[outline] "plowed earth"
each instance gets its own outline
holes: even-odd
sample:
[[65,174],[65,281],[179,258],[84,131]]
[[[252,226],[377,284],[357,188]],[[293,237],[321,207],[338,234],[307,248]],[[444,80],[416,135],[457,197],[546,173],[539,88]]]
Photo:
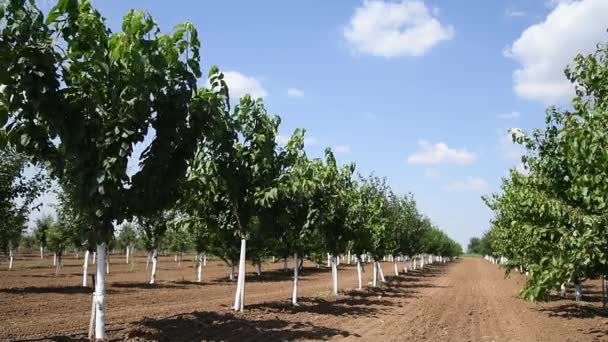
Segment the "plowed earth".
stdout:
[[[365,341],[608,341],[608,320],[602,311],[601,288],[596,281],[586,283],[586,303],[578,304],[568,298],[538,304],[528,303],[516,297],[525,279],[523,275],[514,274],[505,279],[503,270],[481,259],[465,258],[448,265],[430,265],[423,271],[411,271],[396,277],[392,263],[382,264],[387,282],[377,289],[370,289],[371,269],[366,263],[364,277],[367,284],[364,291],[353,290],[357,284],[355,266],[342,264],[339,273],[341,293],[337,298],[330,294],[331,278],[329,270],[306,263],[300,283],[300,306],[290,306],[292,269],[283,272],[283,262],[264,264],[262,276],[256,275],[252,266],[248,265],[245,313],[233,313],[230,309],[236,283],[226,278],[229,270],[221,261],[211,260],[204,272],[203,284],[195,283],[192,259],[186,260],[178,267],[171,256],[160,259],[157,285],[148,285],[144,257],[138,257],[133,265],[125,265],[123,257],[114,255],[107,280],[108,290],[107,333],[110,340],[211,341],[244,341],[321,340],[341,339]],[[44,261],[30,256],[16,259],[16,270],[8,271],[3,263],[0,273],[0,340],[53,341],[84,340],[89,320],[92,288],[82,288],[81,260],[68,259],[60,275],[55,276],[48,256]]]

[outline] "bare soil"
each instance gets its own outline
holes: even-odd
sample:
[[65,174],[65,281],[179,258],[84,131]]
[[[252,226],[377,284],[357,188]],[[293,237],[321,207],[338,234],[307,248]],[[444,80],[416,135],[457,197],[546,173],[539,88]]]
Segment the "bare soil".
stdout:
[[[179,268],[172,257],[161,257],[156,285],[148,285],[144,256],[138,256],[132,265],[126,265],[123,256],[112,255],[111,273],[107,277],[108,291],[107,332],[110,340],[159,341],[243,341],[322,340],[341,339],[365,341],[608,341],[608,317],[602,309],[601,290],[596,281],[586,283],[586,302],[578,304],[571,299],[558,299],[538,304],[523,301],[516,297],[526,278],[516,273],[505,279],[504,271],[482,259],[465,258],[448,265],[431,265],[424,270],[393,276],[393,263],[383,263],[383,269],[388,281],[376,289],[370,289],[371,269],[367,264],[364,278],[367,285],[364,291],[353,290],[357,286],[356,267],[342,264],[339,271],[340,295],[335,298],[331,293],[331,278],[329,270],[306,262],[300,283],[300,306],[293,307],[289,300],[292,288],[292,269],[283,272],[283,261],[264,264],[262,276],[256,276],[254,266],[247,265],[246,308],[244,314],[230,311],[236,283],[228,279],[229,268],[217,260],[211,260],[204,271],[204,282],[196,284],[192,258],[185,259]],[[82,288],[82,259],[68,258],[60,275],[55,276],[51,256],[42,260],[32,255],[16,258],[16,270],[8,271],[4,263],[0,270],[0,341],[62,341],[85,340],[90,311],[92,288]]]

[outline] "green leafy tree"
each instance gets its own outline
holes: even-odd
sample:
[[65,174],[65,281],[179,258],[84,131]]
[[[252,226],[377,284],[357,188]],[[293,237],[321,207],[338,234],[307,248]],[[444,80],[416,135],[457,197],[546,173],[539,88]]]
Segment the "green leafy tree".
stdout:
[[13,249],[18,246],[27,222],[28,216],[31,211],[33,202],[45,188],[47,184],[42,173],[38,173],[30,177],[25,177],[24,172],[29,163],[25,156],[16,152],[12,147],[5,146],[0,148],[0,256],[7,256],[10,260],[10,267],[12,267]]
[[[72,190],[71,196],[82,220],[94,235],[99,262],[97,266],[95,338],[105,339],[105,288],[103,264],[107,243],[113,235],[113,222],[128,219],[133,215],[144,216],[160,211],[174,201],[178,182],[186,172],[186,161],[192,157],[198,141],[204,138],[223,96],[216,92],[214,80],[217,69],[211,68],[211,89],[197,89],[197,80],[200,76],[198,34],[190,23],[178,24],[170,34],[162,34],[153,19],[146,13],[131,10],[123,19],[122,32],[112,33],[100,13],[86,0],[61,0],[46,16],[31,1],[8,1],[0,4],[1,20],[7,24],[0,29],[0,82],[3,86],[0,96],[0,127],[5,125],[8,139],[20,152],[32,157],[34,162],[43,164],[60,181],[69,180]],[[139,171],[131,176],[127,172],[127,164],[136,144],[143,141],[148,134],[150,143],[140,157]]]

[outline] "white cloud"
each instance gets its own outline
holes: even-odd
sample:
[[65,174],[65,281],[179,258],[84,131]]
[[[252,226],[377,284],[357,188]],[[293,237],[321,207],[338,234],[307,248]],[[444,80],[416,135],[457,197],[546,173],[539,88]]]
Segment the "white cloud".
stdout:
[[275,140],[278,145],[285,146],[288,142],[290,137],[286,135],[280,134],[278,134],[275,138]]
[[294,97],[299,98],[304,97],[304,93],[302,90],[295,88],[289,88],[287,91],[287,95],[290,97]]
[[334,150],[336,153],[347,154],[351,153],[352,151],[350,146],[346,145],[336,145],[335,147],[334,145]]
[[436,179],[440,178],[441,174],[440,174],[439,170],[438,170],[434,168],[427,168],[426,170],[425,168],[424,175],[425,177],[431,179]]
[[465,165],[470,164],[476,161],[477,155],[464,149],[455,149],[448,147],[448,145],[442,142],[432,143],[423,140],[418,142],[419,150],[408,157],[406,161],[410,164],[456,164]]
[[306,146],[314,146],[318,144],[318,140],[314,137],[310,136],[311,137],[305,137],[304,140]]
[[438,9],[430,10],[422,0],[414,0],[394,2],[370,0],[364,2],[362,6],[357,8],[349,23],[344,29],[343,33],[346,40],[355,51],[382,57],[421,56],[438,43],[453,38],[455,29],[451,26],[445,26],[437,19]]
[[522,146],[513,142],[511,133],[501,134],[498,144],[498,149],[502,158],[508,161],[512,162],[517,163],[521,162],[521,157],[525,150]]
[[521,115],[521,113],[516,111],[512,111],[511,113],[507,113],[499,115],[499,118],[504,119],[515,119],[520,117]]
[[512,17],[521,17],[526,16],[527,13],[525,11],[512,9],[507,9],[505,13],[507,16]]
[[247,94],[248,94],[255,98],[265,97],[268,96],[268,92],[266,90],[258,80],[253,77],[248,76],[236,71],[228,71],[224,72],[225,80],[229,88],[230,93],[230,97],[235,100]]
[[445,189],[449,191],[464,191],[481,192],[487,189],[488,185],[486,181],[482,178],[478,177],[468,177],[464,180],[454,181],[448,184]]
[[514,89],[517,95],[524,98],[541,101],[545,104],[558,104],[569,100],[574,94],[574,87],[565,77],[563,71],[578,53],[588,54],[594,51],[597,43],[606,41],[606,28],[605,19],[608,15],[608,0],[591,0],[569,1],[554,1],[555,6],[543,21],[527,28],[515,42],[505,50],[505,55],[517,61],[521,66],[513,73]]

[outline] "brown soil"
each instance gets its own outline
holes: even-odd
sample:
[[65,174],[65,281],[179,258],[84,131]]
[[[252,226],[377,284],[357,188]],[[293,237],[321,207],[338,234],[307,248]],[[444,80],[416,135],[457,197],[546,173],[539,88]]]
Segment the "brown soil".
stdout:
[[[527,303],[516,297],[525,279],[517,273],[506,279],[502,270],[482,259],[466,258],[447,266],[435,265],[397,277],[391,277],[393,263],[384,263],[383,268],[388,280],[381,288],[356,291],[356,270],[353,266],[341,265],[339,282],[342,292],[337,298],[330,294],[331,279],[329,271],[307,263],[300,284],[300,306],[292,307],[289,303],[292,273],[282,271],[283,262],[264,265],[262,277],[255,275],[253,267],[249,265],[246,289],[246,313],[233,313],[230,308],[234,295],[235,282],[227,280],[228,267],[215,259],[205,269],[205,283],[195,283],[192,259],[184,260],[179,269],[171,256],[160,259],[157,285],[148,285],[144,258],[139,256],[133,266],[124,264],[124,257],[112,256],[111,273],[108,277],[108,300],[107,329],[110,340],[212,341],[313,340],[343,339],[367,341],[608,341],[608,321],[602,312],[601,289],[595,282],[586,285],[587,302],[578,305],[569,299],[558,299],[542,304]],[[4,264],[0,273],[0,340],[70,341],[84,339],[88,324],[92,289],[81,287],[81,261],[70,258],[59,276],[55,276],[48,257],[43,261],[31,256],[16,260],[16,270],[7,271]],[[366,264],[365,280],[369,281],[372,273]]]

